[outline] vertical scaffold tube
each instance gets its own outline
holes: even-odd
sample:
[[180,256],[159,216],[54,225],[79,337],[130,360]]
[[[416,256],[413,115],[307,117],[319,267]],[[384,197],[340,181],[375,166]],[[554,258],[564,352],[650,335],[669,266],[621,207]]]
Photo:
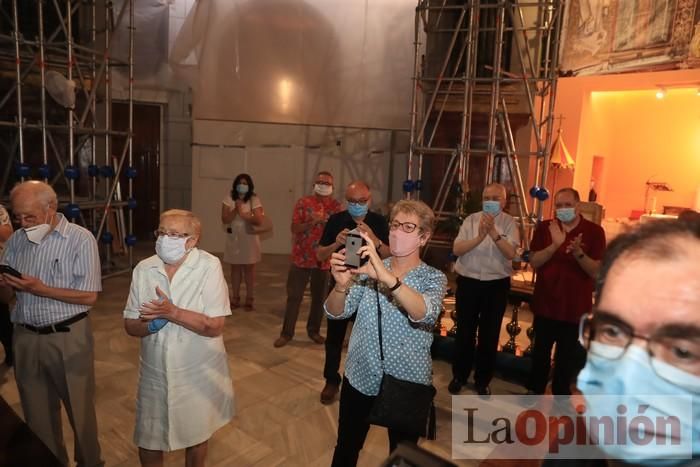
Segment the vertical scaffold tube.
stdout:
[[[22,84],[21,67],[20,44],[20,37],[18,17],[18,0],[13,0],[12,3],[13,12],[15,57],[16,83],[17,118],[17,130],[19,157],[20,164],[24,164],[23,126],[24,128],[24,123],[22,109]],[[21,180],[24,181],[25,176],[21,176]]]
[[[38,5],[39,57],[39,63],[41,83],[40,97],[41,113],[41,127],[42,149],[42,159],[44,166],[48,165],[47,135],[46,122],[46,75],[45,45],[44,30],[43,7],[43,0],[37,1]],[[48,183],[48,178],[43,179]],[[48,171],[44,174],[48,176]]]

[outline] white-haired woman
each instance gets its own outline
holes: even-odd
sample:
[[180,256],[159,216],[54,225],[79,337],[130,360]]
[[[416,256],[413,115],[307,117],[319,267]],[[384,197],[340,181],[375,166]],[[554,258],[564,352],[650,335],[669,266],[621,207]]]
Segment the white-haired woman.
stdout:
[[204,466],[208,440],[215,431],[230,421],[233,415],[233,390],[222,335],[224,317],[231,314],[227,286],[219,259],[196,247],[201,234],[201,222],[189,211],[172,210],[162,213],[157,232],[156,255],[142,261],[135,267],[129,296],[124,313],[126,331],[129,335],[141,338],[140,374],[137,401],[137,418],[134,438],[138,448],[142,466],[163,466],[163,452],[186,448],[187,466]]
[[[426,244],[432,232],[434,220],[434,212],[423,202],[401,200],[393,208],[391,214],[389,242],[391,257],[381,260],[369,235],[360,233],[367,244],[359,249],[360,256],[369,260],[357,270],[345,267],[345,250],[335,253],[331,256],[331,270],[336,284],[326,301],[326,311],[330,318],[344,319],[356,314],[345,365],[345,375],[341,390],[337,441],[332,466],[355,466],[369,428],[368,416],[381,384],[383,372],[403,380],[428,385],[432,384],[432,362],[430,352],[433,336],[432,329],[441,311],[447,280],[442,272],[422,262],[419,249]],[[390,452],[401,441],[417,442],[419,433],[406,433],[389,429]],[[378,332],[378,306],[381,307],[384,363],[381,362]]]

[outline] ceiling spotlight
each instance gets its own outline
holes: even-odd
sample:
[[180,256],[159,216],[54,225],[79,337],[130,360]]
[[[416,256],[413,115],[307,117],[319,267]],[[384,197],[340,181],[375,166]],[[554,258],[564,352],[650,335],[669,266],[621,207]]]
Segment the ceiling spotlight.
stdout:
[[657,90],[656,94],[655,94],[657,99],[663,99],[666,95],[667,92],[665,88],[662,87]]

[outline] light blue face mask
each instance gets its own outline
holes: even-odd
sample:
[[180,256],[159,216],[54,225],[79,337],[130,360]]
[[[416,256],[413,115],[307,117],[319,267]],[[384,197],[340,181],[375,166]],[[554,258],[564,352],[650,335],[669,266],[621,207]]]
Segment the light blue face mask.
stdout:
[[239,194],[243,195],[248,193],[249,189],[248,185],[242,184],[241,185],[240,183],[236,185],[236,190]]
[[573,221],[576,217],[575,208],[558,208],[555,212],[557,219],[564,223],[568,223]]
[[[577,378],[577,385],[587,400],[586,415],[596,417],[616,417],[618,406],[623,405],[630,408],[627,419],[631,422],[638,413],[639,407],[647,407],[643,414],[645,418],[654,421],[682,415],[680,429],[680,442],[677,447],[692,447],[693,458],[700,456],[700,427],[697,422],[700,418],[700,377],[691,374],[660,361],[654,361],[655,372],[651,365],[650,358],[646,350],[636,345],[630,345],[623,356],[616,360],[601,357],[613,347],[593,341],[590,346],[594,352],[588,352],[587,363]],[[646,466],[675,466],[688,463],[690,459],[658,459],[664,456],[671,457],[671,452],[665,451],[674,447],[658,445],[652,442],[645,446],[631,443],[624,444],[616,443],[605,444],[599,443],[598,448],[612,459],[624,460]],[[692,414],[688,414],[685,402],[689,397],[692,401]],[[660,377],[657,373],[661,373],[678,384],[671,383]],[[609,396],[589,400],[589,396]]]
[[487,213],[494,216],[501,212],[501,205],[500,201],[490,200],[486,200],[482,202],[482,206],[483,212]]
[[350,215],[354,218],[358,218],[363,217],[367,214],[368,210],[368,206],[365,202],[364,204],[358,203],[348,203],[348,207],[347,209]]

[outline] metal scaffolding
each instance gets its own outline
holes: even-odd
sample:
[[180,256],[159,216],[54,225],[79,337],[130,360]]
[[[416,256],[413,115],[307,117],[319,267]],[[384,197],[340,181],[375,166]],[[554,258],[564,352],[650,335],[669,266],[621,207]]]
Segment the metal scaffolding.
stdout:
[[[542,203],[549,193],[543,190],[529,199],[519,164],[526,161],[535,167],[535,186],[543,187],[547,179],[554,120],[553,115],[558,72],[558,49],[564,5],[562,0],[521,1],[512,0],[419,0],[416,10],[414,43],[415,59],[407,185],[403,187],[407,197],[421,198],[421,192],[432,188],[433,208],[439,219],[453,218],[460,213],[471,187],[470,178],[478,178],[484,183],[499,181],[511,185],[516,196],[522,236],[528,248],[528,230],[542,214]],[[442,158],[441,178],[435,190],[435,177],[430,186],[424,178],[424,163],[428,158]],[[530,147],[525,150],[516,146],[513,121],[530,126]],[[483,178],[478,174],[469,174],[474,167],[484,168]]]
[[[0,21],[10,26],[11,35],[0,33],[0,79],[10,85],[0,100],[0,150],[6,153],[6,167],[0,174],[0,198],[6,196],[13,181],[22,181],[32,178],[42,179],[53,186],[59,194],[59,207],[72,222],[78,220],[93,232],[103,248],[103,277],[129,271],[133,265],[133,210],[136,205],[133,195],[133,179],[136,175],[132,152],[133,110],[134,0],[115,2],[108,0],[14,0],[0,4]],[[116,132],[112,124],[113,70],[116,66],[124,69],[128,80],[128,129]],[[117,60],[113,53],[115,32],[126,25],[128,38],[128,58]],[[112,246],[117,240],[128,256],[128,267],[120,269],[112,262]],[[123,202],[119,182],[122,172],[128,179],[127,200]],[[114,156],[114,137],[123,138],[123,143]],[[125,223],[124,208],[128,208]]]

